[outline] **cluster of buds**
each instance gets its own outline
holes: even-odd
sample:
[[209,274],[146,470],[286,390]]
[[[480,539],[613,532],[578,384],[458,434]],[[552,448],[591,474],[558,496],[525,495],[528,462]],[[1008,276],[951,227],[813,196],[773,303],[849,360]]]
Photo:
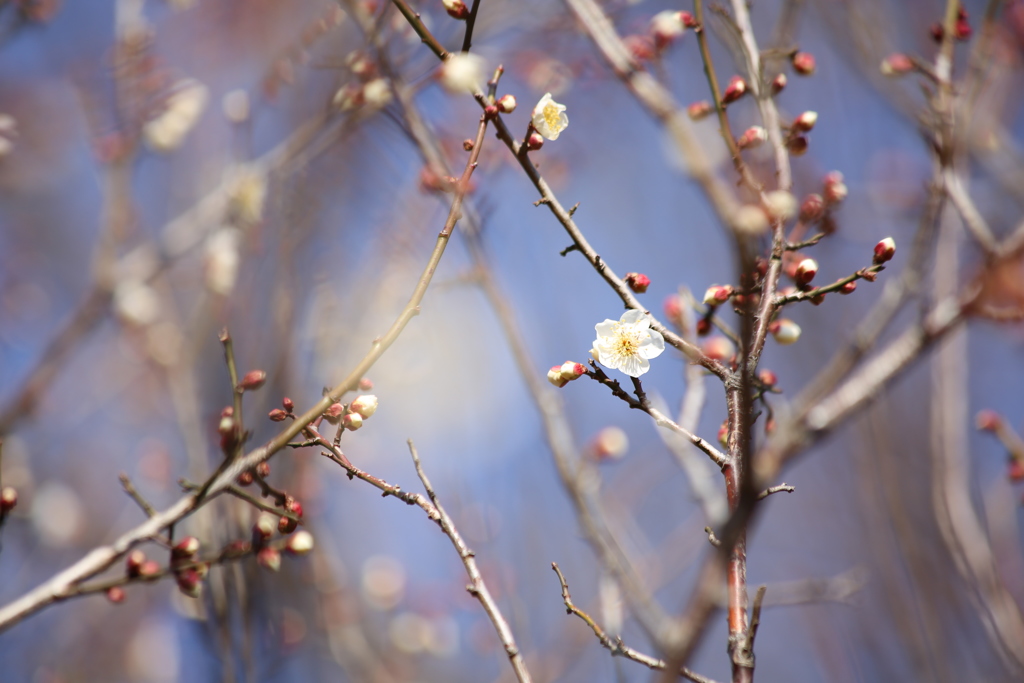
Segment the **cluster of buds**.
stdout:
[[[954,25],[953,36],[956,40],[963,41],[969,40],[973,34],[973,30],[970,24],[967,11],[961,6],[958,10],[958,14],[957,19]],[[939,43],[943,40],[945,33],[944,27],[941,23],[935,22],[929,29],[931,35],[935,42]]]
[[243,471],[236,479],[237,483],[241,486],[246,486],[251,485],[257,476],[264,479],[270,476],[271,470],[269,462],[263,461],[255,466],[255,468]]
[[279,520],[278,525],[278,531],[282,534],[289,534],[295,530],[303,516],[303,508],[300,502],[296,500],[291,496],[287,496],[284,505],[284,510],[291,514],[288,516],[282,515]]
[[378,406],[378,398],[374,395],[360,395],[347,406],[337,402],[330,405],[323,414],[324,419],[335,425],[341,424],[344,429],[355,431],[362,427],[364,421],[375,413]]
[[634,293],[642,293],[646,292],[650,284],[650,279],[644,274],[633,272],[628,272],[623,278],[625,282]]
[[550,368],[547,374],[547,378],[549,382],[559,388],[564,387],[567,383],[587,374],[587,369],[583,364],[572,361],[567,361],[561,365]]
[[161,570],[159,563],[154,560],[147,559],[145,554],[141,549],[136,549],[129,552],[126,558],[126,575],[131,578],[139,578],[147,580],[151,580],[157,578]]
[[283,421],[289,417],[294,417],[294,402],[288,397],[284,397],[282,400],[282,408],[278,409],[272,409],[268,414],[269,419],[275,422],[279,422]]
[[195,598],[201,594],[202,588],[202,581],[208,573],[210,566],[206,563],[197,563],[197,559],[200,548],[200,541],[191,535],[183,539],[171,549],[171,565],[179,590],[185,595]]

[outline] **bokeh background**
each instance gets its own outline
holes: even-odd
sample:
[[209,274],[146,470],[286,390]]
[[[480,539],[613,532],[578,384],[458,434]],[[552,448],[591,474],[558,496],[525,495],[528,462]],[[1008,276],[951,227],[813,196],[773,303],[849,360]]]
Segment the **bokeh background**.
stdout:
[[[116,479],[124,471],[158,509],[180,497],[179,477],[199,481],[220,462],[215,425],[231,394],[217,331],[230,328],[242,370],[264,368],[270,380],[245,403],[256,445],[276,432],[264,415],[287,395],[303,411],[349,371],[405,304],[447,213],[450,197],[435,190],[394,102],[343,109],[333,102],[338,90],[365,81],[353,66],[367,42],[348,13],[332,2],[248,0],[46,2],[0,2],[0,110],[15,120],[0,165],[0,406],[5,412],[2,481],[19,489],[19,505],[0,533],[0,602],[8,602],[143,519]],[[184,598],[171,582],[130,587],[120,606],[97,595],[50,607],[0,635],[3,681],[510,681],[507,661],[447,538],[418,510],[381,496],[311,450],[282,452],[272,460],[271,481],[301,498],[318,549],[273,574],[249,561],[214,570],[201,600]],[[789,681],[1014,680],[1018,673],[998,652],[937,525],[930,470],[929,367],[921,362],[847,425],[799,459],[783,476],[797,491],[769,498],[749,544],[749,582],[770,587],[757,646],[757,677]],[[601,569],[583,539],[552,462],[535,410],[490,307],[476,285],[464,242],[455,237],[418,316],[370,374],[381,408],[342,448],[355,464],[408,490],[421,490],[405,442],[414,439],[436,489],[473,549],[537,680],[648,681],[644,667],[608,655],[581,621],[566,615],[551,561],[561,564],[578,605],[600,615]],[[873,244],[891,234],[900,247],[891,269],[850,295],[792,309],[805,334],[794,347],[769,346],[762,364],[779,374],[783,401],[807,382],[849,335],[900,264],[921,212],[931,162],[915,116],[925,100],[915,80],[884,80],[877,65],[891,51],[934,57],[928,27],[943,16],[941,2],[755,2],[752,19],[762,46],[783,35],[818,58],[813,77],[795,78],[777,100],[785,117],[818,111],[808,154],[793,161],[796,196],[819,190],[825,172],[840,170],[851,192],[837,215],[838,231],[812,250],[825,280],[868,266]],[[562,3],[482,0],[473,51],[506,70],[498,92],[515,94],[521,106],[505,120],[524,131],[533,103],[548,91],[568,107],[569,129],[533,156],[592,243],[617,272],[643,271],[653,282],[641,299],[657,313],[666,296],[735,280],[729,241],[661,130],[611,74]],[[567,359],[585,360],[598,322],[621,315],[621,303],[578,254],[558,255],[570,243],[503,146],[488,135],[470,197],[494,276],[508,297],[539,374]],[[653,592],[670,612],[681,609],[708,543],[686,479],[647,417],[587,380],[562,389],[580,445],[609,425],[625,429],[631,446],[623,459],[602,464],[601,500]],[[993,22],[990,72],[965,135],[972,194],[997,234],[1019,223],[1024,193],[1020,147],[1024,4],[1009,1]],[[456,169],[465,163],[462,140],[473,136],[480,110],[470,97],[447,93],[436,82],[437,62],[387,3],[376,3],[387,52]],[[967,489],[990,540],[999,575],[1016,604],[1024,599],[1020,488],[1009,481],[1004,447],[970,430]],[[1024,414],[1022,329],[978,320],[968,326],[966,401],[970,412],[994,407],[1016,425]],[[98,275],[122,284],[155,253],[165,259],[138,306],[98,305],[28,407],[12,405],[58,332],[91,301]],[[158,153],[137,139],[154,101],[187,77],[209,91],[199,121],[174,150]],[[692,33],[671,47],[654,69],[684,104],[709,97]],[[253,514],[237,501],[219,500],[179,528],[214,545],[247,536]],[[684,359],[671,350],[653,362],[644,387],[677,407],[684,388]],[[721,681],[729,677],[724,616],[713,620],[691,667]],[[622,35],[645,33],[652,14],[689,4],[648,1],[604,4]],[[206,240],[227,228],[237,240],[238,282],[218,292],[209,279],[219,253]],[[449,19],[439,1],[418,4],[428,24],[449,48],[461,44],[463,24]],[[731,183],[734,175],[713,119],[696,124],[706,151]],[[700,433],[711,439],[726,414],[722,390],[710,381]],[[712,22],[712,48],[721,80],[736,72],[726,27]],[[968,282],[982,265],[978,250],[964,240],[961,272],[934,275]],[[729,108],[735,130],[759,122],[752,101]],[[629,645],[651,652],[627,609],[623,637]],[[756,172],[770,178],[768,151],[751,155]],[[966,2],[978,35],[986,3]],[[966,70],[970,43],[957,49],[957,69]],[[253,168],[255,195],[237,196]]]

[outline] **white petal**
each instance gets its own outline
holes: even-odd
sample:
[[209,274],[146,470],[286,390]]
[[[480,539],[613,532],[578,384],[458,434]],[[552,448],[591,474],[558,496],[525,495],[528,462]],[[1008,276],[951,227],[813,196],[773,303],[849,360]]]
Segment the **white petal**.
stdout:
[[646,313],[644,311],[636,309],[629,309],[621,315],[620,322],[630,324],[635,324],[647,318]]
[[649,360],[634,355],[626,358],[619,369],[626,374],[632,377],[638,377],[647,372],[650,368]]
[[648,359],[656,357],[665,351],[665,345],[663,336],[657,330],[649,330],[649,337],[643,340],[638,351],[641,356]]
[[615,326],[618,324],[616,320],[606,319],[605,321],[596,325],[595,329],[599,337],[610,337],[614,335],[615,331]]

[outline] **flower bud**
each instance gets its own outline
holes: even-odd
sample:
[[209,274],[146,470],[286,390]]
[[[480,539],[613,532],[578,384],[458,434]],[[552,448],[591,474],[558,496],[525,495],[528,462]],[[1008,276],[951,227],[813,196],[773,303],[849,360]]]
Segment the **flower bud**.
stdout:
[[254,370],[247,373],[242,379],[239,386],[244,391],[251,391],[256,390],[262,387],[266,380],[266,372],[262,370]]
[[298,556],[308,554],[314,547],[314,538],[312,534],[305,530],[300,530],[287,540],[286,550],[291,554]]
[[684,34],[686,29],[681,11],[665,10],[654,15],[651,20],[650,25],[650,31],[654,38],[656,46],[660,49],[665,47]]
[[797,208],[797,200],[791,193],[783,190],[777,190],[766,193],[765,198],[765,206],[770,216],[776,220],[784,222],[789,220],[796,214]]
[[374,384],[370,379],[366,378],[361,378],[358,383],[357,388],[361,391],[368,391],[373,389]]
[[846,197],[848,193],[847,187],[843,181],[843,173],[836,171],[832,171],[825,176],[824,183],[824,198],[828,204],[836,204],[842,202]]
[[343,405],[339,403],[334,403],[326,409],[324,413],[324,417],[330,424],[337,425],[340,421],[345,409]]
[[997,432],[1002,425],[1002,417],[996,412],[990,409],[986,409],[978,412],[975,420],[976,428],[981,431]]
[[629,446],[628,435],[619,427],[609,426],[602,429],[596,434],[591,444],[592,455],[598,460],[620,459],[625,455]]
[[767,132],[762,126],[752,126],[745,131],[737,140],[737,144],[740,149],[751,149],[759,146],[767,140]]
[[675,294],[668,295],[663,303],[663,310],[666,318],[674,324],[680,324],[682,313],[682,303],[679,296]]
[[259,547],[272,536],[275,526],[275,519],[268,513],[261,513],[254,524],[252,529],[253,541],[253,545]]
[[799,338],[801,333],[801,329],[796,323],[789,319],[782,318],[771,323],[769,327],[769,331],[779,345],[789,345],[795,343]]
[[893,237],[887,237],[877,243],[874,248],[873,263],[877,265],[887,262],[893,258],[896,248]]
[[941,23],[935,22],[929,28],[929,33],[934,41],[937,43],[941,43],[944,37],[945,33],[943,25]]
[[768,418],[765,422],[765,427],[764,427],[766,435],[771,435],[775,431],[776,423],[774,418]]
[[275,572],[280,570],[281,562],[281,557],[280,553],[276,548],[270,547],[264,547],[257,554],[257,563],[264,567]]
[[633,272],[625,274],[624,280],[633,292],[640,293],[645,293],[650,284],[650,279],[644,274]]
[[222,416],[218,424],[218,432],[223,436],[230,434],[235,430],[235,422],[232,416],[226,415],[227,416]]
[[201,546],[200,542],[195,536],[187,536],[174,546],[171,553],[172,559],[180,560],[185,559],[193,559],[198,553]]
[[702,342],[701,347],[705,355],[714,360],[731,362],[735,355],[735,345],[727,338],[723,336],[717,335],[707,339]]
[[743,97],[747,92],[747,85],[744,79],[737,75],[731,78],[725,91],[722,96],[722,100],[723,104],[729,104]]
[[359,429],[363,426],[363,418],[361,414],[357,413],[346,413],[342,419],[342,424],[344,428],[350,431],[355,431]]
[[506,94],[499,98],[495,103],[499,111],[506,114],[512,113],[516,109],[517,103],[516,98],[510,94]]
[[802,76],[810,76],[816,71],[816,60],[812,54],[805,52],[796,52],[791,58],[791,63],[793,68],[796,73]]
[[792,156],[798,157],[804,155],[809,147],[809,143],[806,137],[802,135],[791,135],[786,141],[786,147]]
[[1024,481],[1024,464],[1015,459],[1011,459],[1008,464],[1007,473],[1008,479],[1012,482],[1017,482]]
[[694,121],[698,121],[707,117],[714,112],[714,108],[709,101],[702,100],[690,104],[687,108],[687,113],[690,119]]
[[276,422],[280,422],[286,420],[288,416],[287,412],[281,409],[276,409],[276,408],[269,411],[268,416],[270,420]]
[[826,297],[826,293],[821,293],[814,296],[809,299],[812,305],[817,306],[821,305],[824,301]]
[[294,409],[294,402],[288,397],[284,397],[282,400],[282,406],[288,413],[292,413]]
[[284,534],[288,534],[292,532],[297,528],[298,524],[297,520],[291,518],[286,516],[282,516],[279,518],[278,529],[279,533]]
[[857,281],[851,281],[846,283],[839,288],[839,293],[843,295],[847,295],[853,293],[857,288]]
[[146,562],[146,554],[140,549],[134,549],[127,554],[126,561],[126,574],[130,577],[135,577],[139,576],[142,565]]
[[485,62],[479,55],[469,53],[459,52],[450,54],[441,67],[439,77],[442,86],[450,92],[457,93],[474,92],[484,79]]
[[913,70],[914,66],[912,61],[907,55],[900,53],[894,53],[885,58],[881,64],[881,73],[886,76],[891,77],[896,77],[901,76]]
[[265,478],[269,476],[271,472],[271,468],[269,462],[263,461],[256,465],[255,470],[256,475]]
[[254,481],[254,477],[252,471],[246,470],[241,472],[236,479],[237,484],[243,487],[251,485]]
[[529,151],[537,151],[544,145],[544,138],[538,133],[534,132],[529,135],[526,146]]
[[804,199],[801,205],[800,210],[799,219],[803,222],[812,222],[818,220],[823,216],[825,207],[824,200],[821,195],[815,194],[809,194]]
[[6,514],[16,507],[18,500],[18,495],[15,488],[8,486],[4,486],[0,491],[0,514]]
[[720,445],[724,448],[728,448],[728,436],[729,438],[728,421],[723,421],[717,433],[717,438]]
[[769,225],[768,216],[761,207],[752,205],[742,205],[737,209],[732,218],[733,225],[737,232],[748,235],[759,235],[764,233],[768,229]]
[[146,560],[140,565],[137,576],[145,580],[152,580],[157,579],[161,571],[160,564],[153,560]]
[[442,4],[443,4],[447,13],[453,18],[460,20],[466,20],[470,14],[469,10],[462,0],[442,0]]
[[484,107],[484,115],[488,120],[492,120],[499,114],[499,108],[493,104],[489,104]]
[[112,586],[106,590],[106,597],[111,603],[118,604],[124,601],[126,596],[124,589],[119,586]]
[[655,43],[648,35],[634,35],[625,36],[622,41],[626,48],[638,62],[643,62],[650,61],[656,55]]
[[202,578],[199,572],[194,568],[189,568],[175,574],[175,576],[178,587],[182,594],[192,598],[197,598],[201,595],[202,589]]
[[808,132],[813,129],[816,123],[818,116],[817,112],[811,111],[806,111],[797,116],[792,125],[792,130],[800,132]]
[[587,370],[583,364],[570,361],[566,361],[560,368],[560,376],[567,381],[572,381],[586,374]]
[[554,366],[547,372],[547,378],[550,383],[559,388],[564,387],[568,380],[563,377],[561,371],[562,366]]
[[706,290],[703,300],[704,305],[715,306],[726,303],[729,299],[733,292],[733,288],[729,285],[722,286],[720,285],[713,285]]
[[783,73],[779,73],[772,81],[770,86],[772,97],[778,94],[786,87],[788,80],[787,76]]
[[766,387],[773,387],[777,384],[778,380],[776,373],[768,369],[761,369],[758,374],[758,378]]
[[801,286],[809,284],[815,276],[818,270],[818,263],[813,259],[809,258],[805,258],[798,264],[794,273],[794,280]]
[[374,414],[378,406],[378,398],[374,395],[359,395],[349,406],[349,410],[360,415],[364,418],[368,418]]
[[299,518],[303,518],[303,507],[301,503],[292,496],[287,496],[285,502],[285,509],[295,515]]
[[705,318],[701,318],[696,322],[695,329],[697,336],[705,336],[710,333],[712,329],[711,321]]
[[680,12],[680,15],[683,23],[686,28],[695,29],[699,27],[699,25],[693,15],[689,12],[684,10]]

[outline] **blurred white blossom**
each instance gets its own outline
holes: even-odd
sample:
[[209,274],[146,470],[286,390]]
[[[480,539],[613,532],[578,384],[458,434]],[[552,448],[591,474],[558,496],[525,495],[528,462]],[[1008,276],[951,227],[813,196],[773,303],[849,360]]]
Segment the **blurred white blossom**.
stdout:
[[149,147],[156,151],[165,152],[172,151],[180,146],[186,136],[194,127],[206,106],[209,95],[206,86],[192,79],[184,79],[176,84],[174,91],[168,98],[164,110],[143,126],[143,136]]

